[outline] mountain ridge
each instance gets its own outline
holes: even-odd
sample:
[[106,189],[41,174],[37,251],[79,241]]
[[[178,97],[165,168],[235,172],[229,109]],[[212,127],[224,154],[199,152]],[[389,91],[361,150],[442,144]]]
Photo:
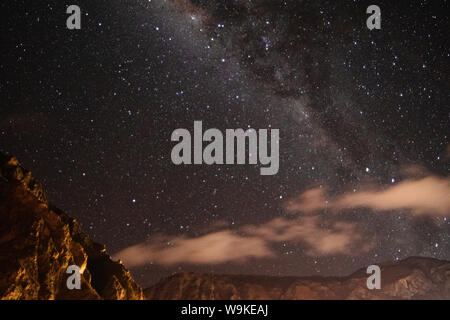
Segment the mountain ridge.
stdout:
[[351,299],[450,299],[450,262],[426,257],[410,257],[395,263],[380,263],[382,286],[380,290],[369,290],[366,285],[367,278],[371,275],[366,273],[366,269],[362,268],[347,276],[335,277],[337,276],[323,277],[319,276],[299,277],[294,276],[280,277],[257,275],[221,275],[190,272],[178,273],[162,280],[143,291],[147,299],[156,300],[178,299],[193,300],[299,300],[304,299],[308,300],[323,299],[332,300]]
[[[135,299],[140,300],[144,298],[142,289],[132,278],[130,273],[120,261],[115,263],[108,254],[104,246],[93,241],[81,229],[78,222],[50,203],[42,185],[32,176],[30,171],[23,168],[16,157],[0,154],[0,299]],[[68,290],[66,283],[68,276],[66,270],[69,265],[77,265],[81,272],[81,289]]]

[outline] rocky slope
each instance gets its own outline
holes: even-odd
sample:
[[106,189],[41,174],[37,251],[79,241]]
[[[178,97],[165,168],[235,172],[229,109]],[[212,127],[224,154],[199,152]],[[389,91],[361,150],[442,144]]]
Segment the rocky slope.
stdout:
[[350,276],[330,278],[312,277],[308,278],[288,277],[284,278],[259,276],[213,275],[209,274],[181,273],[163,280],[144,291],[147,299],[190,299],[194,300],[209,299],[231,299],[235,300],[282,299],[292,300],[301,299],[450,299],[450,262],[426,258],[420,258],[412,257],[395,264],[380,265],[381,269],[381,290],[369,290],[365,284],[368,276],[364,270],[360,270]]
[[[51,205],[40,183],[33,178],[30,172],[21,167],[17,159],[0,154],[0,299],[143,299],[142,289],[135,283],[130,274],[120,262],[114,262],[106,252],[105,247],[92,241],[87,235],[82,232],[76,220],[71,218],[60,210]],[[80,290],[67,288],[66,282],[69,275],[65,272],[69,265],[78,265],[82,273]]]

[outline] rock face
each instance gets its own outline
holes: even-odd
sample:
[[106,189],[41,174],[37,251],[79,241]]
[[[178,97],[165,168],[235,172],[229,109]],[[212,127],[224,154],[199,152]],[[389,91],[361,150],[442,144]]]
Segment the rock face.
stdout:
[[[82,232],[77,222],[50,204],[41,184],[33,178],[30,172],[21,167],[17,159],[0,154],[0,299],[143,299],[143,291],[133,280],[128,270],[119,262],[112,261],[104,246],[94,242]],[[82,273],[81,278],[81,289],[68,290],[66,283],[69,276],[66,272],[69,265],[77,265]]]
[[381,265],[381,290],[369,290],[366,285],[368,275],[365,270],[360,270],[350,276],[329,278],[319,277],[300,278],[296,277],[279,277],[201,274],[191,273],[180,273],[163,280],[144,291],[147,299],[163,300],[178,299],[201,300],[205,299],[244,300],[279,299],[283,300],[314,299],[450,299],[450,262],[426,258],[412,257],[395,264]]

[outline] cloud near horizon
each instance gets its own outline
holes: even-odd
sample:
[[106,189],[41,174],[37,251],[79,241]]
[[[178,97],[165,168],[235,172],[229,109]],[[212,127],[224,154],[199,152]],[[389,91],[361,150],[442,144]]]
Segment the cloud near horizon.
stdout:
[[253,237],[244,237],[234,234],[229,230],[225,230],[207,234],[196,238],[177,237],[169,240],[165,238],[161,238],[148,242],[144,242],[127,248],[114,255],[113,259],[121,259],[129,267],[134,267],[151,263],[169,265],[181,263],[204,264],[218,264],[233,261],[241,261],[250,258],[256,258],[269,257],[273,255],[272,251],[268,248],[267,244],[264,240]]
[[320,219],[320,214],[325,208],[332,212],[337,212],[348,209],[369,208],[376,212],[395,210],[402,210],[413,215],[446,216],[450,215],[450,178],[440,177],[428,174],[408,179],[382,190],[367,189],[355,192],[346,192],[336,196],[328,196],[324,188],[311,188],[286,204],[286,211],[305,214],[291,218],[279,217],[262,224],[247,225],[231,230],[223,226],[215,226],[221,230],[210,232],[198,237],[179,236],[175,237],[158,237],[126,248],[114,255],[114,259],[121,259],[129,268],[150,264],[170,265],[183,264],[195,264],[212,265],[232,262],[237,263],[251,259],[273,258],[277,255],[271,246],[284,242],[304,244],[304,254],[312,256],[347,255],[360,255],[373,249],[373,239],[362,235],[356,223],[338,220],[329,216],[327,220]]
[[309,214],[326,209],[337,212],[347,209],[362,208],[368,208],[376,211],[405,210],[414,215],[450,216],[450,179],[447,177],[440,177],[431,175],[417,179],[409,179],[392,186],[384,190],[370,190],[354,192],[349,192],[336,196],[327,196],[324,188],[313,188],[306,191],[299,196],[288,203],[286,207],[287,211]]
[[321,227],[318,222],[318,217],[301,217],[297,219],[276,218],[262,225],[247,225],[235,232],[228,230],[213,232],[195,238],[179,237],[171,238],[161,237],[131,246],[115,254],[113,258],[122,260],[129,268],[150,264],[172,265],[177,264],[207,264],[212,265],[231,262],[241,262],[251,258],[268,258],[277,257],[270,245],[286,241],[302,243],[305,245],[305,254],[314,256],[339,255],[337,254],[354,255],[371,250],[371,243],[361,244],[363,238],[354,224],[346,222],[336,222],[327,227]]

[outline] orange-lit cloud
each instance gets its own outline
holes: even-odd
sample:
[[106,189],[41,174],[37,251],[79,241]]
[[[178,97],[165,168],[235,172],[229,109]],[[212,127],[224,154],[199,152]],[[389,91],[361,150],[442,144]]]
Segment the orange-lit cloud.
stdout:
[[418,179],[409,179],[383,190],[370,190],[346,193],[333,197],[327,197],[323,188],[318,188],[311,189],[303,193],[297,198],[287,204],[287,210],[293,212],[312,213],[326,208],[330,210],[337,211],[348,209],[365,207],[377,211],[400,210],[406,210],[415,215],[450,216],[450,179],[447,177],[428,176]]
[[360,233],[357,224],[338,220],[332,217],[323,221],[318,214],[325,209],[336,212],[348,209],[365,207],[376,211],[401,210],[417,215],[448,216],[450,212],[450,179],[431,175],[417,174],[412,178],[382,190],[367,189],[363,191],[349,192],[334,196],[328,196],[323,188],[311,188],[295,199],[287,203],[286,207],[288,211],[308,214],[291,218],[280,217],[258,225],[246,225],[234,231],[226,229],[223,225],[216,226],[221,231],[213,231],[199,237],[154,238],[150,241],[135,245],[125,249],[115,255],[115,259],[121,258],[129,268],[152,263],[167,265],[188,263],[193,264],[217,264],[231,262],[238,262],[253,258],[268,258],[276,256],[272,246],[278,243],[290,242],[304,245],[306,255],[316,256],[339,255],[358,255],[369,251],[373,246],[373,241]]
[[178,237],[168,241],[156,240],[135,245],[125,249],[115,255],[114,258],[123,260],[128,267],[132,267],[152,263],[167,265],[183,263],[204,264],[218,264],[233,261],[241,261],[250,258],[257,258],[268,257],[273,255],[272,251],[268,248],[266,241],[255,237],[245,237],[234,234],[228,230],[208,234],[197,238],[190,238]]
[[304,192],[299,196],[295,199],[288,202],[286,207],[287,211],[292,212],[313,213],[317,211],[325,209],[328,203],[325,197],[326,197],[325,190],[322,188],[316,187],[318,188],[312,188]]
[[271,248],[271,244],[288,241],[299,243],[303,243],[306,249],[306,253],[313,256],[342,254],[349,255],[365,252],[371,248],[370,244],[361,244],[362,238],[354,224],[343,222],[336,222],[327,227],[320,227],[317,216],[293,219],[277,218],[261,225],[248,225],[240,229],[238,235],[229,230],[214,232],[195,238],[178,237],[171,239],[156,239],[129,247],[117,253],[113,258],[123,260],[128,267],[133,267],[152,263],[156,264],[169,265],[185,263],[198,264],[217,264],[229,262],[239,262],[251,258],[267,258],[276,256]]
[[320,255],[349,254],[357,254],[368,251],[371,245],[365,246],[361,246],[362,236],[358,231],[356,225],[352,223],[339,221],[331,223],[328,227],[320,227],[318,216],[312,217],[304,217],[292,220],[283,218],[277,218],[261,226],[247,226],[245,229],[248,234],[273,242],[286,242],[284,241],[304,243],[308,254],[315,256]]

